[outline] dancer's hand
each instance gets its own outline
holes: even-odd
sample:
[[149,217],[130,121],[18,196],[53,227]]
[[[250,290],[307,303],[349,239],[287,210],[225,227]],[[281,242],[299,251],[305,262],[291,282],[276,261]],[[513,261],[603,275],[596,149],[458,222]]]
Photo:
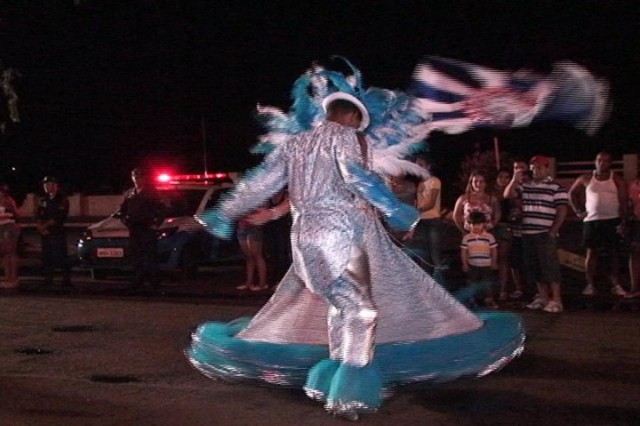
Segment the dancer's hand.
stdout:
[[222,214],[219,210],[214,209],[210,209],[199,215],[195,216],[195,218],[199,223],[203,225],[208,232],[217,237],[227,240],[232,238],[234,229],[233,222]]

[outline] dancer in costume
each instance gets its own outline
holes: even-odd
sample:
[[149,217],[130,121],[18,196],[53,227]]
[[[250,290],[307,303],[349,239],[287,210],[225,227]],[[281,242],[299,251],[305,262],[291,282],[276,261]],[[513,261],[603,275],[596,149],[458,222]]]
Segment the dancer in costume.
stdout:
[[[342,74],[314,68],[294,84],[294,107],[288,115],[266,107],[259,110],[271,131],[262,139],[261,150],[270,151],[264,163],[238,184],[231,196],[199,218],[216,236],[231,237],[233,222],[288,185],[293,222],[292,231],[293,264],[270,300],[255,317],[227,323],[205,323],[197,329],[187,354],[193,365],[209,376],[232,380],[255,380],[278,385],[303,387],[309,396],[323,401],[329,411],[355,420],[360,412],[378,408],[385,390],[399,384],[422,381],[441,382],[464,376],[482,376],[501,367],[523,350],[524,334],[519,317],[508,313],[471,313],[392,243],[373,208],[383,213],[394,228],[410,230],[419,217],[414,209],[398,201],[371,168],[397,175],[400,170],[421,173],[425,170],[402,159],[434,127],[431,115],[415,108],[410,96],[384,89],[362,89],[359,71],[354,68],[354,79],[347,80]],[[366,133],[366,143],[359,144],[356,129]]]

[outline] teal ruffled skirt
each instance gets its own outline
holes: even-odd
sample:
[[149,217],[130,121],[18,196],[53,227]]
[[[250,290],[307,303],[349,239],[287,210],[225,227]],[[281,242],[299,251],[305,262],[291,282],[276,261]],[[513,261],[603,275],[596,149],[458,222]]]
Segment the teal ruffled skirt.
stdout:
[[[243,318],[227,323],[211,322],[200,325],[193,335],[192,345],[187,351],[188,358],[196,368],[209,377],[232,381],[257,381],[265,384],[304,388],[309,396],[335,404],[360,402],[363,409],[376,409],[383,397],[392,387],[404,384],[420,382],[444,382],[463,377],[480,377],[497,370],[522,352],[524,344],[524,331],[519,317],[511,313],[493,312],[479,312],[479,316],[484,322],[483,327],[471,332],[421,341],[385,343],[376,345],[373,363],[362,374],[364,378],[354,378],[354,372],[346,368],[340,369],[337,362],[328,360],[329,353],[327,345],[299,344],[283,344],[252,341],[234,337],[249,324],[249,318]],[[345,390],[340,382],[359,383],[354,390]],[[335,388],[332,395],[332,382]]]
[[196,368],[209,377],[232,381],[250,381],[304,389],[309,396],[324,402],[329,410],[341,414],[370,410],[378,407],[387,391],[395,386],[417,382],[440,383],[463,377],[479,377],[499,369],[523,351],[525,336],[522,323],[518,315],[502,312],[471,312],[392,243],[377,219],[367,224],[363,249],[369,258],[371,296],[377,311],[374,360],[365,367],[354,367],[329,358],[327,314],[330,308],[326,300],[308,289],[292,267],[282,280],[271,299],[253,318],[242,318],[228,323],[210,322],[200,325],[192,335],[192,344],[186,351],[189,360]]

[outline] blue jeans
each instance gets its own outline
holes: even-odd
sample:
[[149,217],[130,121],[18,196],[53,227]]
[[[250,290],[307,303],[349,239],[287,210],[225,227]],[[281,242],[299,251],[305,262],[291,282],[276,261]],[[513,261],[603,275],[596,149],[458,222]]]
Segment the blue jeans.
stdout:
[[433,219],[421,219],[418,223],[414,235],[415,245],[422,247],[427,250],[426,251],[424,258],[428,265],[427,264],[429,270],[433,270],[434,268],[442,265],[442,246],[443,228],[441,218],[435,218]]

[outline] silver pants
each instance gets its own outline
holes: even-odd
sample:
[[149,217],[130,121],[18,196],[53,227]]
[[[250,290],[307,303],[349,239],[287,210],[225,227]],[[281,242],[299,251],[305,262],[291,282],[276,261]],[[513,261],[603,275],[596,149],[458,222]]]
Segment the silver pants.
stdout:
[[352,366],[364,366],[371,362],[374,352],[377,311],[371,296],[368,262],[365,253],[355,244],[351,250],[350,259],[346,269],[322,294],[330,304],[328,315],[328,330],[330,357]]

